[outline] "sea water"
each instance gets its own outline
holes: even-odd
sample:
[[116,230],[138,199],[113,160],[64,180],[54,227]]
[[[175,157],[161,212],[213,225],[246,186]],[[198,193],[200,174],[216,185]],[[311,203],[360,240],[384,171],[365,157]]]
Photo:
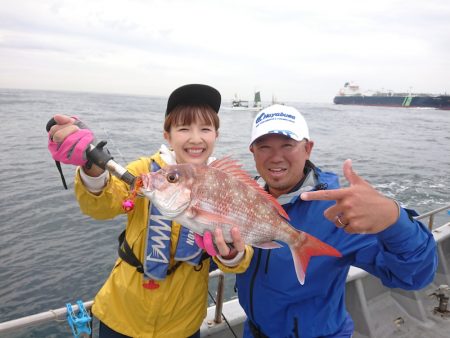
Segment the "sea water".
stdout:
[[[80,212],[73,191],[74,167],[62,165],[69,189],[64,191],[58,171],[47,150],[46,123],[56,113],[80,117],[94,132],[98,140],[106,140],[108,148],[118,163],[124,164],[139,157],[153,154],[163,142],[162,126],[167,97],[114,95],[87,93],[15,90],[0,89],[0,193],[0,322],[62,307],[79,299],[86,301],[92,299],[107,277],[117,257],[117,238],[125,225],[125,216],[107,221],[94,221]],[[311,160],[325,171],[333,171],[339,174],[343,185],[348,184],[343,176],[342,165],[345,159],[352,158],[354,170],[384,194],[397,199],[402,205],[422,213],[438,208],[450,202],[450,111],[429,109],[340,106],[324,103],[290,102],[303,113],[309,125],[314,147]],[[240,161],[251,175],[256,174],[248,147],[252,120],[256,112],[226,110],[231,102],[224,101],[220,114],[221,123],[219,140],[215,152],[216,157],[230,155]],[[67,323],[53,323],[18,331],[9,337],[70,337],[71,333]],[[235,297],[233,276],[227,276],[227,298]],[[437,226],[450,219],[445,213],[434,220]]]

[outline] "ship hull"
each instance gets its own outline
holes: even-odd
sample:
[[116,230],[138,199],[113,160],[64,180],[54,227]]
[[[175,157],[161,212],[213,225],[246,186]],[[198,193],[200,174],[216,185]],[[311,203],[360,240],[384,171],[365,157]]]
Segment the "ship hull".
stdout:
[[333,99],[335,104],[352,105],[375,106],[400,107],[426,107],[450,110],[450,95],[424,96],[373,96],[355,95],[353,96],[337,96]]

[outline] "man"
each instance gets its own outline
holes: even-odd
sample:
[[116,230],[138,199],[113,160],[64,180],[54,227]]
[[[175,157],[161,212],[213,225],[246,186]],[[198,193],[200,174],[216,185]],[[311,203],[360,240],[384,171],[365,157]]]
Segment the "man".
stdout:
[[[239,301],[248,316],[244,331],[244,337],[351,337],[354,329],[353,321],[346,310],[344,297],[346,277],[351,265],[361,268],[378,277],[385,286],[413,290],[423,288],[432,281],[437,266],[436,245],[432,235],[423,224],[413,219],[414,212],[400,207],[397,202],[382,195],[353,171],[350,159],[344,162],[343,171],[350,186],[340,189],[337,175],[322,171],[309,161],[314,144],[310,138],[307,124],[302,115],[293,107],[274,105],[261,111],[254,119],[250,147],[258,172],[261,176],[259,180],[268,192],[274,196],[287,212],[294,227],[310,234],[339,250],[342,258],[324,256],[312,258],[307,268],[305,284],[301,286],[297,279],[289,248],[283,243],[283,248],[267,250],[245,246],[236,227],[231,230],[235,249],[230,249],[224,241],[220,229],[215,230],[214,237],[219,253],[216,260],[223,271],[236,273]],[[210,253],[214,253],[210,233],[205,233],[202,244]]]

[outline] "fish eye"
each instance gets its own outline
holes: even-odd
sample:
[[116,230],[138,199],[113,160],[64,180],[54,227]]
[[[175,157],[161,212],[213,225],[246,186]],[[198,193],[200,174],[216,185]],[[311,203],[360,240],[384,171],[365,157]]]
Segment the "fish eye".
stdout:
[[166,177],[167,181],[170,183],[174,183],[178,182],[179,177],[177,173],[173,172],[172,173],[168,173]]

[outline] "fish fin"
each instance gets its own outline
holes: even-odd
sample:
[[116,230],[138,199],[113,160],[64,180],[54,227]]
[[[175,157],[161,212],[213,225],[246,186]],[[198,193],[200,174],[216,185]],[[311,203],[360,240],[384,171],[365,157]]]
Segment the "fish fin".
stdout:
[[191,210],[195,215],[200,223],[203,223],[208,224],[212,222],[214,223],[225,224],[229,224],[231,225],[235,223],[230,219],[222,215],[211,212],[206,211],[201,209],[192,207]]
[[231,175],[242,182],[256,190],[258,193],[272,203],[272,204],[279,214],[287,220],[290,220],[289,216],[283,208],[275,198],[261,187],[246,171],[242,169],[242,165],[235,160],[231,159],[229,155],[226,157],[213,161],[209,166],[217,169],[223,172]]
[[255,247],[263,249],[274,249],[281,248],[282,246],[282,245],[274,241],[270,241],[268,242],[264,242],[260,243],[252,244],[253,247]]
[[307,267],[312,256],[329,256],[342,257],[342,254],[337,250],[331,246],[325,243],[313,236],[303,232],[304,240],[298,242],[298,244],[290,247],[292,254],[294,262],[295,270],[300,284],[304,284]]
[[231,159],[231,156],[228,155],[220,159],[217,159],[210,163],[209,166],[223,170],[230,165],[237,165],[240,167],[241,167],[236,160]]

